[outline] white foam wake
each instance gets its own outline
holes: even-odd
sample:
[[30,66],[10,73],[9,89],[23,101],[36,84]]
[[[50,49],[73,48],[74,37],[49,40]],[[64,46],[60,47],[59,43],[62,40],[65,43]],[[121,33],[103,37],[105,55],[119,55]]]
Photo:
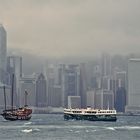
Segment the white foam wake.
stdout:
[[31,122],[28,122],[24,123],[24,125],[29,125],[33,123]]
[[33,131],[32,129],[23,129],[25,130],[20,130],[25,133],[29,133]]
[[114,131],[116,129],[113,127],[107,127],[106,129]]

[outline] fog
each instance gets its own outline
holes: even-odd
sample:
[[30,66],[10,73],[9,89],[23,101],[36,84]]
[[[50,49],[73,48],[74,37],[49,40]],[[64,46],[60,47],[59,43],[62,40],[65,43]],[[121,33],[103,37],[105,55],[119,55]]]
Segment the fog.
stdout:
[[27,54],[33,56],[45,58],[53,58],[58,59],[69,57],[90,57],[98,55],[103,52],[108,52],[112,54],[124,54],[131,53],[140,52],[140,32],[139,28],[140,22],[140,7],[139,9],[140,1],[138,0],[11,0],[0,0],[0,23],[2,23],[5,28],[7,32],[7,50],[12,49],[16,53],[23,54],[21,53]]

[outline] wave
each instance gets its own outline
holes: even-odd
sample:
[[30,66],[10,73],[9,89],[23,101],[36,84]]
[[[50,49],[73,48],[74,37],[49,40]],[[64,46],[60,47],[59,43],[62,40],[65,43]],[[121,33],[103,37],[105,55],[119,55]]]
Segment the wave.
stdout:
[[106,127],[106,129],[110,130],[115,131],[115,128],[113,127]]
[[118,127],[105,127],[105,129],[114,131],[117,130],[140,130],[140,126],[120,126]]
[[22,132],[26,133],[37,132],[41,130],[37,128],[36,128],[34,129],[27,129],[21,130]]
[[121,126],[119,127],[113,127],[117,130],[140,130],[140,126]]
[[24,123],[24,125],[29,125],[33,123],[31,122],[28,122]]
[[23,129],[25,130],[20,130],[25,133],[29,133],[33,131],[33,129]]
[[73,133],[80,133],[80,131],[76,131]]

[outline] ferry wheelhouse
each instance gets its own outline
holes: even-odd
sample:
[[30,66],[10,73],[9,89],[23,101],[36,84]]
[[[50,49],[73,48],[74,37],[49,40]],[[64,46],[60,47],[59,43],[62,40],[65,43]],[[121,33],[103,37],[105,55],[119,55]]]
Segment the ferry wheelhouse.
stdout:
[[98,109],[86,108],[88,109],[64,109],[64,119],[66,120],[73,119],[78,120],[82,120],[97,121],[116,121],[117,119],[116,114],[117,114],[115,109],[112,110],[108,109],[104,110]]

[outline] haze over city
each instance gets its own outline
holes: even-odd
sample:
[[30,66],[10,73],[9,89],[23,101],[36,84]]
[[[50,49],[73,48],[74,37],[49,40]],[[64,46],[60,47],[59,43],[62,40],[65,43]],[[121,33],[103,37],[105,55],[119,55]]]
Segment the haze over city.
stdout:
[[53,140],[99,140],[103,139],[118,140],[140,140],[140,45],[140,0],[0,0],[0,139],[5,140],[33,140]]
[[112,0],[61,0],[0,0],[0,22],[3,24],[7,31],[7,44],[8,51],[12,50],[13,53],[18,54],[26,54],[39,57],[48,58],[52,58],[56,59],[66,57],[90,57],[98,55],[102,52],[109,52],[112,54],[118,54],[116,53],[124,54],[131,53],[140,52],[140,44],[139,40],[140,38],[139,29],[140,21],[139,17],[140,9],[139,10],[140,0],[116,0],[118,1]]

